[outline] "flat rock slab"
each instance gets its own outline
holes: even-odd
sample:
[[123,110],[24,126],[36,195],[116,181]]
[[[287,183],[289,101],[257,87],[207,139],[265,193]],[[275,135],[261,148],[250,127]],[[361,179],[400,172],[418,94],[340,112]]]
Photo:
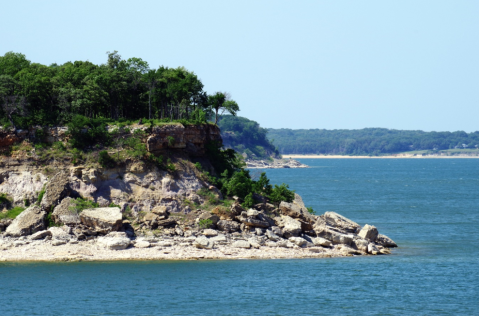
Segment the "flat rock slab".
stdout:
[[99,245],[111,250],[119,250],[126,249],[131,243],[130,239],[125,237],[101,237],[96,240]]
[[87,209],[83,210],[80,214],[80,219],[83,224],[90,227],[102,229],[106,229],[112,231],[116,231],[120,229],[122,225],[122,214],[119,207],[107,207],[105,208],[101,208]]
[[244,240],[236,240],[231,246],[235,248],[244,248],[248,249],[251,248],[251,244],[248,241]]
[[45,229],[45,222],[46,212],[36,205],[32,205],[17,216],[13,221],[7,228],[6,231],[7,235],[15,237],[25,236],[30,235],[37,232]]

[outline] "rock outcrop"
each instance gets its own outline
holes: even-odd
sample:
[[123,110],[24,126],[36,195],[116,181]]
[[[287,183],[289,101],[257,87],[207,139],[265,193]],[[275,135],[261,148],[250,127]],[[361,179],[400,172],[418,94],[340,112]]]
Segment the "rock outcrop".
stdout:
[[40,208],[40,207],[36,205],[32,205],[17,216],[7,228],[5,233],[10,236],[17,237],[30,235],[37,232],[45,229],[45,221],[47,213]]
[[44,211],[48,212],[60,203],[66,196],[70,195],[71,191],[68,173],[61,171],[51,178],[51,179],[47,184],[45,188],[45,193],[41,202],[41,206]]
[[54,221],[58,224],[75,225],[80,223],[80,218],[75,208],[76,204],[71,197],[65,197],[54,209],[51,216]]
[[122,227],[122,214],[119,207],[108,207],[106,208],[102,208],[86,209],[81,212],[79,216],[81,223],[87,226],[102,230],[106,232],[117,231]]

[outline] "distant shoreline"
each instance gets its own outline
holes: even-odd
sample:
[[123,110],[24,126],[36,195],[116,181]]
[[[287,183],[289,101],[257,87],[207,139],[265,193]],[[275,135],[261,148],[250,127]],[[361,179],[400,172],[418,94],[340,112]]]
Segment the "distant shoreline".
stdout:
[[336,155],[307,155],[293,154],[291,155],[282,155],[283,158],[302,159],[300,158],[307,159],[372,159],[406,159],[417,159],[432,158],[434,159],[439,158],[443,159],[444,158],[471,158],[478,159],[479,156],[463,155],[445,156],[447,155],[427,155],[423,156],[421,155],[403,154],[399,154],[384,156],[358,156]]

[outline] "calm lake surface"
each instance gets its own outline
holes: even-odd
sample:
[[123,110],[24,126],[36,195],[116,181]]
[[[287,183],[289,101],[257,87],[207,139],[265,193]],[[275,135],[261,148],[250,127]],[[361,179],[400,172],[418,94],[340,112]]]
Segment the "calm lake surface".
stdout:
[[313,168],[272,170],[266,171],[273,183],[287,183],[301,195],[307,206],[312,206],[318,214],[328,211],[335,211],[361,224],[372,224],[399,244],[393,255],[305,260],[271,260],[134,262],[26,263],[0,263],[0,315],[273,315],[479,315],[479,159],[302,159]]

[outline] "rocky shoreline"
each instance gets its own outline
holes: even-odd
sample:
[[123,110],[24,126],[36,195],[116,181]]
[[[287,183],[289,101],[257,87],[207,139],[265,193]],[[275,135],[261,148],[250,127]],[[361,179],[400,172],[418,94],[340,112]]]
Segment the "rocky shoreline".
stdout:
[[250,160],[252,159],[246,160],[246,162],[247,168],[252,169],[271,169],[292,168],[306,168],[310,167],[304,164],[303,164],[296,160],[290,158],[288,159],[274,159],[273,157],[273,161],[265,160]]
[[249,209],[243,208],[238,199],[228,207],[218,206],[209,211],[199,209],[185,213],[171,213],[166,205],[158,205],[149,212],[139,214],[133,221],[125,218],[125,211],[118,207],[104,207],[85,209],[80,212],[73,210],[74,203],[68,177],[61,171],[48,182],[45,194],[40,203],[30,206],[14,219],[0,220],[0,261],[55,261],[154,260],[235,259],[313,258],[390,254],[390,248],[398,246],[389,237],[379,234],[376,227],[368,225],[362,226],[334,212],[327,212],[320,216],[310,214],[298,194],[291,203],[282,202],[276,207],[265,200]]

